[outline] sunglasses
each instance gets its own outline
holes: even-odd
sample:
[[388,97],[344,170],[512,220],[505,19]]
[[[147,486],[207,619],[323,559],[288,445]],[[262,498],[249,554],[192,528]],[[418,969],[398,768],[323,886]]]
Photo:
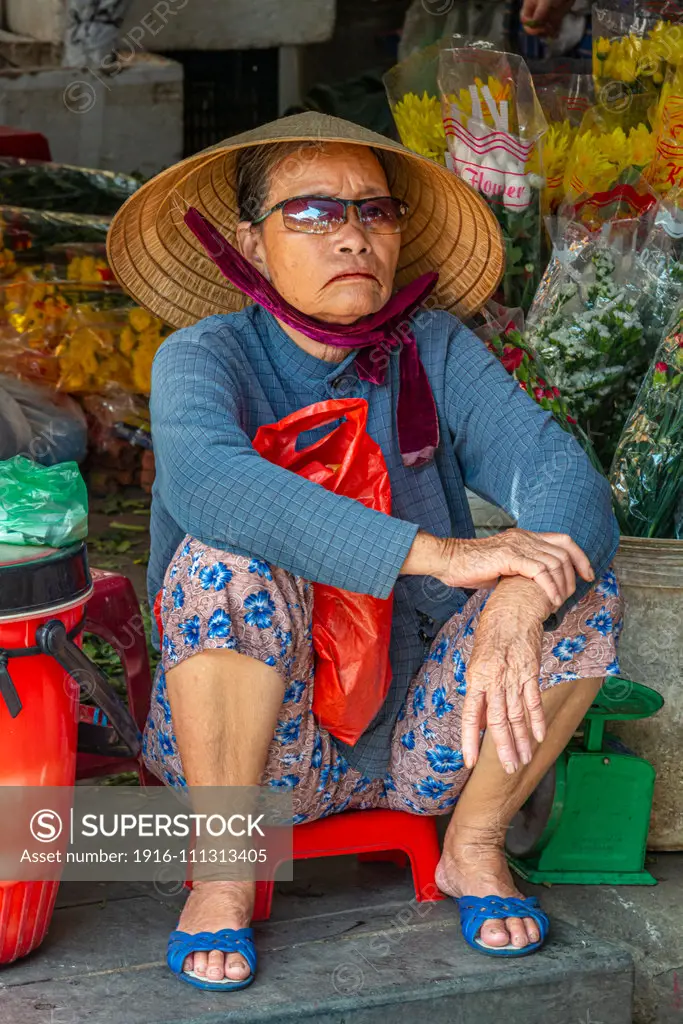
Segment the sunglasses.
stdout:
[[283,200],[252,221],[253,224],[259,224],[276,211],[281,210],[285,227],[294,231],[309,233],[330,233],[336,231],[348,218],[348,209],[351,205],[356,208],[360,222],[369,231],[382,234],[395,234],[401,231],[408,213],[408,207],[405,202],[390,196],[375,197],[359,200],[344,199],[319,196],[301,196]]

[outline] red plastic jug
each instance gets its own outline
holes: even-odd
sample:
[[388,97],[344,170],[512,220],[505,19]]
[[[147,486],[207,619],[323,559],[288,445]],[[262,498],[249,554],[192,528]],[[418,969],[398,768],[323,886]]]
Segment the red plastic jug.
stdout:
[[[140,739],[137,727],[100,672],[80,650],[86,605],[93,589],[84,543],[61,549],[0,545],[0,786],[74,786],[79,724],[79,693],[85,691],[102,709],[113,729],[100,730],[108,752],[116,751],[112,739],[129,755],[139,753]],[[42,942],[50,922],[59,882],[0,882],[0,963],[7,963],[30,952]]]

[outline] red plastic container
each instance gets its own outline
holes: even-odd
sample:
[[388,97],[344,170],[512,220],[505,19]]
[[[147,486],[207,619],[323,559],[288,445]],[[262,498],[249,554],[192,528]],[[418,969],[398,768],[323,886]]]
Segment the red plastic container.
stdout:
[[[127,738],[127,754],[139,751],[139,731],[102,677],[80,650],[86,605],[93,589],[84,544],[60,550],[0,545],[0,786],[74,786],[79,725],[79,697],[82,686],[103,708],[109,721],[115,723],[117,735]],[[30,952],[42,942],[50,922],[59,882],[22,882],[0,881],[0,963],[7,963]]]

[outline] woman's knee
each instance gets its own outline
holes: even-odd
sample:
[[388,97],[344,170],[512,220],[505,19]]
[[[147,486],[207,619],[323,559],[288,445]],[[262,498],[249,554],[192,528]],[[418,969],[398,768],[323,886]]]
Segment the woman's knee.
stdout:
[[276,668],[288,677],[295,662],[310,658],[311,640],[312,589],[308,582],[256,557],[244,556],[210,546],[187,536],[178,549],[166,573],[161,597],[162,657],[166,668],[170,669],[188,657],[209,650],[232,650]]

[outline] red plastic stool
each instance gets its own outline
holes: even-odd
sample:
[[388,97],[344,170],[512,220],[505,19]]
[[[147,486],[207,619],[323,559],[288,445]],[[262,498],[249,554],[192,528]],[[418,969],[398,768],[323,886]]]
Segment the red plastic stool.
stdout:
[[[374,809],[348,812],[293,826],[293,859],[301,859],[357,853],[360,860],[389,860],[402,866],[408,859],[411,865],[416,898],[418,902],[437,901],[445,898],[435,884],[435,870],[441,855],[434,817],[409,814],[403,811]],[[274,880],[256,882],[254,921],[265,920],[270,917],[274,886]]]
[[[94,591],[86,607],[85,631],[98,635],[115,649],[123,664],[130,712],[139,730],[143,732],[150,705],[152,684],[143,619],[133,585],[126,576],[92,568]],[[139,759],[114,757],[78,752],[76,778],[85,779],[130,771],[138,771],[141,785],[162,785],[160,781],[147,770]]]

